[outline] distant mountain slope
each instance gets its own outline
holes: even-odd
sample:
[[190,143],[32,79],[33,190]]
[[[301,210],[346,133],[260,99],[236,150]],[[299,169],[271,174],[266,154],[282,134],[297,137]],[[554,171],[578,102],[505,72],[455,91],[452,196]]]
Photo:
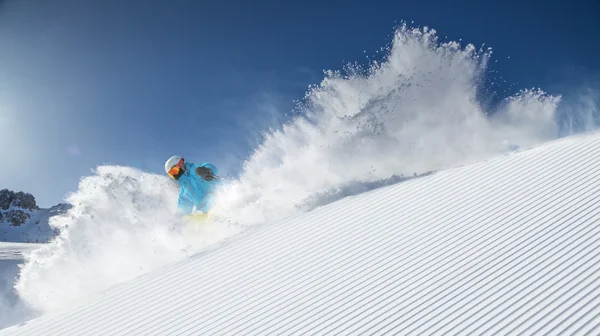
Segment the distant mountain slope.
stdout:
[[71,206],[67,204],[60,204],[47,209],[39,208],[36,203],[34,196],[28,193],[20,192],[14,192],[6,189],[0,190],[0,241],[17,242],[33,242],[40,243],[47,242],[57,233],[49,224],[49,219],[68,210]]

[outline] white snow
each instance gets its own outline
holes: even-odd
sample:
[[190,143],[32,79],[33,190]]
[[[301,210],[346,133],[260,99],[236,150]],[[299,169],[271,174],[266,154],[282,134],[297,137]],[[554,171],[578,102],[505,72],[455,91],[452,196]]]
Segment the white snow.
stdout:
[[423,335],[460,334],[581,334],[597,332],[599,321],[600,289],[600,134],[562,139],[527,151],[506,155],[475,164],[439,172],[344,199],[309,212],[253,228],[215,248],[112,288],[79,306],[53,313],[3,331],[0,335],[159,335],[199,334],[203,335],[306,334],[400,334]]
[[25,319],[31,319],[38,315],[27,306],[18,296],[13,287],[16,278],[19,270],[19,264],[34,250],[41,247],[43,244],[19,243],[14,243],[0,242],[0,329],[17,324]]
[[0,242],[0,260],[23,260],[30,252],[43,246],[43,244],[26,243],[6,242]]

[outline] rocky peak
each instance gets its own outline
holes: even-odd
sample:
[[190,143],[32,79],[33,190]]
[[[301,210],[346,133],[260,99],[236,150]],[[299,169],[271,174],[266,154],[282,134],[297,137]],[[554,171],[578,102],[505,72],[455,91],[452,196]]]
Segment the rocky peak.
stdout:
[[0,190],[0,209],[3,210],[7,210],[11,205],[12,201],[14,197],[14,192],[10,191],[7,189],[2,189],[4,190]]
[[7,189],[0,190],[0,222],[5,220],[10,223],[11,226],[19,226],[32,217],[30,212],[40,210],[36,203],[34,196],[28,193],[20,192],[14,192]]
[[5,189],[0,190],[0,241],[27,242],[48,242],[60,232],[58,230],[50,226],[50,218],[66,213],[72,206],[69,204],[59,204],[52,207],[42,209],[37,205],[34,197],[30,194],[22,192],[15,192]]
[[7,189],[2,189],[4,190],[0,190],[0,210],[8,210],[11,206],[30,211],[39,210],[39,208],[36,203],[34,196],[28,193],[20,192],[14,192]]

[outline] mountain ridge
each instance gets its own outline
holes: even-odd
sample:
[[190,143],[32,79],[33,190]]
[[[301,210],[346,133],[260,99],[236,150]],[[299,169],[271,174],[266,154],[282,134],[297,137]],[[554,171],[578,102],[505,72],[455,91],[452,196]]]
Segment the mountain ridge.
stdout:
[[64,213],[72,206],[66,203],[60,203],[49,208],[40,208],[32,194],[21,191],[16,192],[8,189],[2,189],[0,192],[0,241],[9,242],[36,243],[45,243],[49,241],[58,234],[58,230],[51,227],[49,223],[51,218]]

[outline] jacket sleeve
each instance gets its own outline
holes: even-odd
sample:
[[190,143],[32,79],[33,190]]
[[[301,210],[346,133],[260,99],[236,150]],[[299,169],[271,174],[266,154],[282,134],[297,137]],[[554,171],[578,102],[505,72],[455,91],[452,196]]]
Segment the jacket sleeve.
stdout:
[[183,198],[180,194],[178,201],[178,205],[177,209],[179,213],[184,214],[188,214],[192,213],[194,205],[191,201],[184,197]]

